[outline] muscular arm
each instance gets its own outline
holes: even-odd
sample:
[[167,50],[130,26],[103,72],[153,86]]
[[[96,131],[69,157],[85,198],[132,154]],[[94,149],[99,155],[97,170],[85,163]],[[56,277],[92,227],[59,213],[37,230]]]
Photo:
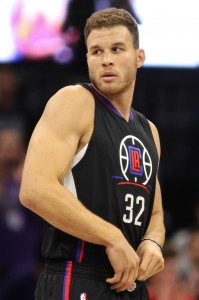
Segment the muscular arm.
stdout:
[[[86,209],[79,200],[62,185],[63,179],[71,164],[72,158],[79,149],[81,141],[91,128],[93,112],[93,106],[91,96],[80,88],[79,94],[78,87],[71,87],[66,90],[59,91],[48,103],[43,114],[34,131],[30,141],[24,167],[20,196],[22,204],[32,210],[53,225],[61,230],[84,240],[98,244],[106,244],[111,236],[111,230],[118,234],[119,232],[112,225],[99,218]],[[80,93],[85,95],[83,96],[82,103],[78,98]],[[83,107],[83,102],[87,107],[87,112]],[[84,99],[87,95],[89,100]]]
[[[163,269],[164,265],[164,262],[161,251],[158,245],[153,242],[149,240],[145,240],[141,242],[138,248],[137,253],[140,259],[140,263],[138,279],[141,280],[145,280]],[[156,178],[156,186],[154,202],[151,219],[147,230],[144,237],[149,237],[153,239],[159,243],[159,244],[163,245],[165,238],[165,229],[163,217],[163,212],[161,192],[160,186],[158,178]],[[153,134],[159,157],[160,157],[160,145],[159,136],[156,127],[150,122],[151,129]]]
[[80,151],[89,140],[93,130],[94,108],[94,101],[90,93],[82,87],[78,86],[74,87],[68,87],[61,90],[50,99],[45,109],[43,114],[36,127],[31,138],[26,156],[20,193],[20,200],[22,204],[40,216],[55,227],[61,230],[85,241],[105,246],[106,252],[110,262],[115,272],[114,277],[107,280],[112,285],[113,289],[120,291],[129,287],[137,276],[139,259],[135,252],[126,240],[120,230],[91,212],[68,190],[62,185],[63,179],[70,167],[74,155]]

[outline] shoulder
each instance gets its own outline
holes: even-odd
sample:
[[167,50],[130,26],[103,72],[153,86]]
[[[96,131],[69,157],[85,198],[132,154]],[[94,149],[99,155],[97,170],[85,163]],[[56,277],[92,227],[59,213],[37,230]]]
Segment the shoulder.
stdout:
[[70,85],[63,88],[57,91],[49,100],[47,104],[47,108],[57,109],[61,109],[59,108],[62,107],[62,110],[68,110],[72,109],[79,110],[83,110],[83,112],[87,110],[87,108],[94,107],[94,103],[92,94],[86,89],[83,86],[79,85],[73,85],[75,86]]
[[47,103],[42,117],[50,122],[56,123],[60,127],[62,126],[66,128],[70,124],[78,129],[79,127],[84,128],[93,122],[94,116],[94,109],[95,103],[92,95],[90,92],[80,85],[75,85],[73,86],[67,86],[63,88],[58,91],[51,97]]
[[145,115],[139,112],[134,109],[133,111],[135,116],[135,118],[141,125],[142,123],[142,125],[148,133],[153,133],[154,127],[153,129],[154,124],[147,119]]
[[149,120],[148,120],[152,133],[156,146],[159,158],[160,156],[160,142],[159,133],[157,128],[154,124],[154,123]]

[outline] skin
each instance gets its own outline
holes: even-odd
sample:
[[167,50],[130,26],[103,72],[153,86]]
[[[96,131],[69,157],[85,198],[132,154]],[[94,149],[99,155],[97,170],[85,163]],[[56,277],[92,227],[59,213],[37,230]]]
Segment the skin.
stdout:
[[[119,229],[94,214],[82,205],[81,201],[68,191],[62,184],[65,175],[70,167],[73,158],[89,141],[93,132],[94,116],[94,103],[93,96],[81,86],[68,86],[57,92],[48,102],[41,118],[36,126],[30,141],[25,162],[20,193],[20,199],[22,204],[39,215],[51,224],[63,231],[81,239],[89,242],[105,246],[107,255],[115,273],[113,278],[106,278],[111,288],[118,292],[123,291],[130,287],[137,278],[141,280],[148,278],[163,268],[163,259],[159,247],[154,243],[147,241],[141,243],[136,253],[124,237]],[[93,30],[88,37],[87,44],[88,51],[87,58],[90,79],[95,85],[113,104],[127,121],[129,120],[129,110],[132,103],[137,68],[141,67],[144,61],[144,51],[140,49],[134,49],[132,38],[128,30],[123,25],[107,29]],[[164,238],[164,231],[161,196],[159,185],[157,185],[155,200],[151,221],[146,234],[163,244]],[[155,127],[151,122],[151,126],[158,149],[160,149],[158,133]]]
[[89,77],[98,90],[107,97],[120,112],[127,121],[129,117],[129,111],[132,101],[135,83],[137,68],[141,67],[145,58],[144,51],[141,49],[134,49],[132,38],[127,28],[123,26],[117,26],[110,29],[93,30],[88,37],[87,42],[88,53],[87,54],[87,60],[89,72]]

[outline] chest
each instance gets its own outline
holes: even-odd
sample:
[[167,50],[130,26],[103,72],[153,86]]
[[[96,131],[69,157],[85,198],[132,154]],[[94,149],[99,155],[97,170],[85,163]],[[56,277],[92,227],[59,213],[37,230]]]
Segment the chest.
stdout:
[[148,128],[139,122],[140,121],[136,118],[131,122],[128,123],[124,120],[117,117],[110,113],[105,111],[96,114],[94,126],[94,130],[92,135],[91,142],[93,144],[95,153],[99,160],[101,168],[108,168],[110,173],[109,175],[113,178],[118,178],[124,181],[145,185],[150,185],[151,180],[157,172],[158,159],[156,147],[148,124]]

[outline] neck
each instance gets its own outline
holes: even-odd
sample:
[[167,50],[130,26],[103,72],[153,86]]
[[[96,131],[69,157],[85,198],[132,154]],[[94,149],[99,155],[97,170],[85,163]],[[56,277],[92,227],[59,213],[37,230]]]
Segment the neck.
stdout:
[[122,117],[128,122],[130,117],[131,120],[131,116],[132,110],[131,112],[132,103],[132,99],[133,97],[132,92],[130,96],[129,93],[123,94],[120,93],[119,95],[115,94],[113,95],[109,94],[108,96],[100,91],[92,84],[91,84],[94,90],[96,90],[98,94],[100,94],[103,98],[108,100],[111,104],[113,107],[112,109],[116,111],[116,113]]

